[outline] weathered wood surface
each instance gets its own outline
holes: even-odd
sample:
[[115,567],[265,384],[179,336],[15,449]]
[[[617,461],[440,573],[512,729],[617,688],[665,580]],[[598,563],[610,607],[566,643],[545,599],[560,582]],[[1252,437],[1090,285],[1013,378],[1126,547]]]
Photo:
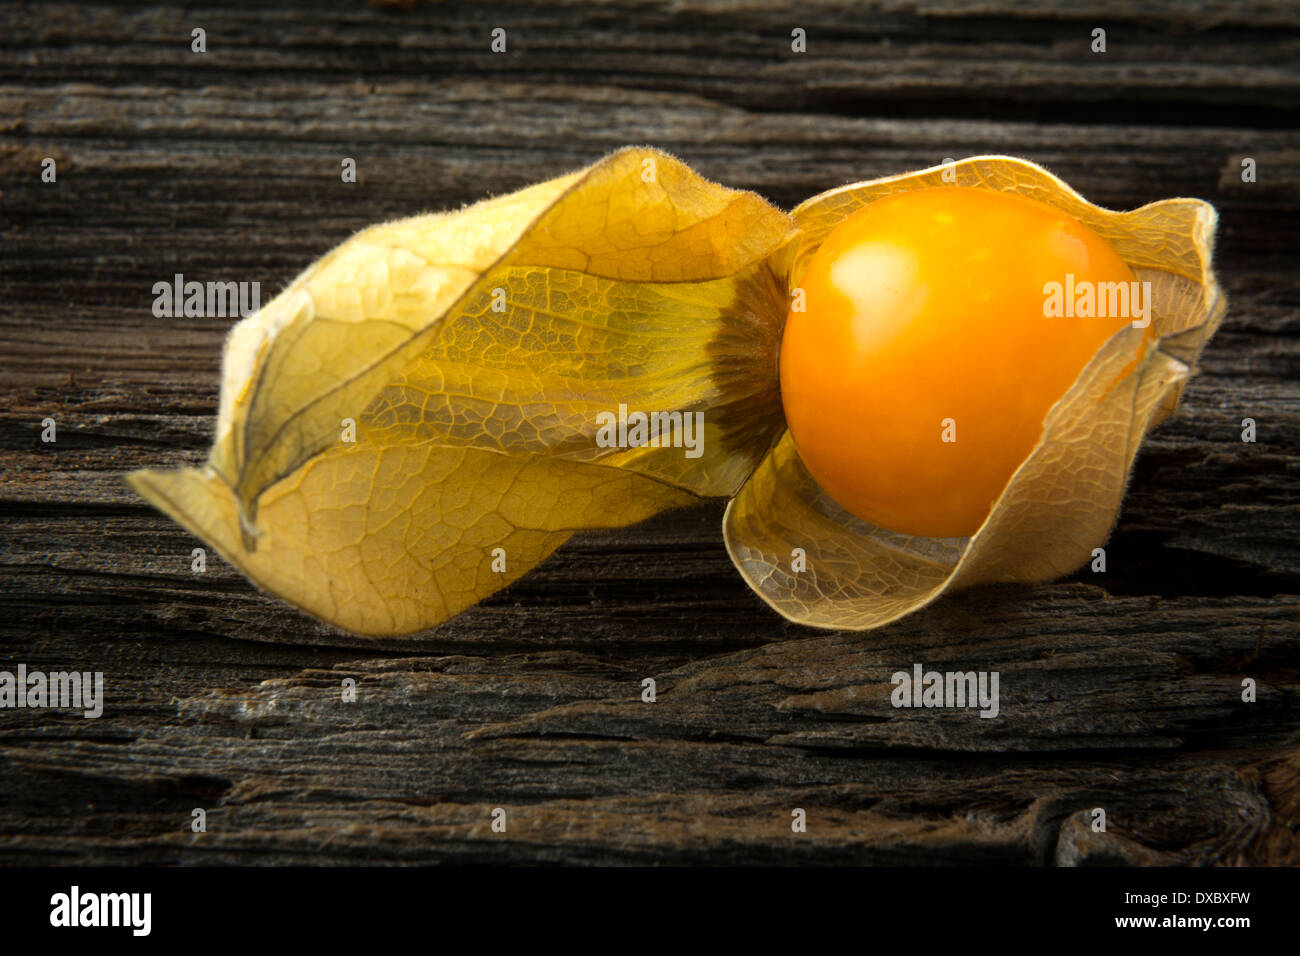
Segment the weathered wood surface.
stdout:
[[[1,666],[105,671],[108,704],[98,721],[52,712],[0,711],[0,860],[7,862],[417,862],[1300,863],[1300,504],[1300,328],[1299,15],[1292,4],[1113,4],[1032,14],[1014,2],[848,5],[787,13],[779,3],[378,7],[280,2],[215,9],[121,9],[60,2],[0,7],[0,366]],[[709,176],[787,205],[835,185],[983,152],[1013,152],[1044,163],[1100,204],[1126,207],[1176,194],[1209,198],[1221,208],[1219,264],[1231,311],[1177,417],[1154,434],[1138,464],[1104,577],[1086,571],[1049,586],[968,591],[875,633],[826,635],[785,624],[748,591],[725,557],[717,502],[621,531],[583,534],[509,590],[415,642],[364,642],[330,630],[256,590],[220,560],[191,575],[192,537],[135,498],[119,480],[128,469],[202,460],[213,424],[223,320],[153,318],[151,285],[172,275],[257,281],[270,293],[355,229],[384,218],[457,205],[575,168],[627,142],[664,146]],[[1001,672],[1001,717],[889,707],[889,675],[912,664]],[[487,53],[491,27],[508,29],[510,54]],[[360,184],[339,183],[341,157],[358,158]],[[1108,28],[1108,54],[1088,52],[1092,27]],[[58,159],[58,185],[39,183],[42,157]],[[43,417],[59,420],[57,446],[38,440]],[[188,52],[192,27],[207,30],[209,54]],[[807,55],[788,52],[794,26],[809,31]],[[1258,183],[1240,182],[1241,157],[1257,159]],[[808,833],[791,833],[791,808],[808,810]],[[1240,442],[1241,418],[1258,420],[1258,442]],[[490,831],[492,808],[508,809],[508,833]],[[658,680],[658,702],[640,702],[642,678]],[[189,832],[194,807],[207,808],[207,833]],[[1241,703],[1242,677],[1258,681],[1258,702]],[[1092,807],[1107,809],[1108,832],[1090,830]],[[340,701],[343,678],[358,680],[358,702]]]

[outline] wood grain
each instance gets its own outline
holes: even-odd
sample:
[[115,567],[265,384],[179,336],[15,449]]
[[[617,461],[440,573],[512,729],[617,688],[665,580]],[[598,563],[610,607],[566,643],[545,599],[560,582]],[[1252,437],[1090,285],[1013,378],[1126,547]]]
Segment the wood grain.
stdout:
[[[1299,14],[1293,4],[1050,4],[1035,14],[1016,2],[828,4],[794,14],[769,2],[390,6],[276,1],[193,8],[43,3],[0,7],[0,580],[2,668],[104,670],[108,701],[98,721],[53,711],[0,710],[0,862],[237,863],[405,862],[1095,864],[1300,863],[1300,270]],[[224,319],[155,319],[151,286],[172,276],[262,282],[264,299],[352,231],[385,218],[459,205],[565,172],[629,142],[666,147],[710,177],[789,206],[824,188],[988,151],[1024,155],[1048,166],[1095,202],[1121,208],[1179,194],[1211,199],[1222,214],[1217,261],[1231,307],[1177,416],[1154,434],[1140,457],[1103,576],[1086,570],[1049,586],[969,590],[876,633],[827,635],[783,623],[744,586],[723,550],[717,501],[627,529],[581,535],[516,585],[417,641],[359,642],[258,592],[222,561],[190,574],[191,537],[133,496],[120,480],[130,468],[200,462],[211,438]],[[914,664],[1000,672],[1001,716],[891,708],[889,675]],[[487,53],[491,27],[507,28],[510,53]],[[359,184],[339,182],[342,157],[358,159]],[[1108,54],[1089,53],[1092,27],[1107,28]],[[192,27],[207,30],[209,54],[189,52]],[[58,160],[58,185],[39,182],[44,156]],[[792,28],[808,30],[808,54],[790,53]],[[57,445],[39,441],[44,417],[58,419]],[[1257,419],[1257,443],[1240,442],[1241,418]],[[794,807],[808,811],[808,833],[790,832]],[[207,809],[207,833],[189,831],[193,808]],[[1244,156],[1257,160],[1258,182],[1240,182]],[[494,807],[507,809],[508,832],[491,832]],[[1258,701],[1241,702],[1244,677],[1258,682]],[[657,702],[641,702],[644,678],[657,681]],[[1095,807],[1107,811],[1107,832],[1090,829]],[[344,678],[357,681],[357,702],[342,702]]]

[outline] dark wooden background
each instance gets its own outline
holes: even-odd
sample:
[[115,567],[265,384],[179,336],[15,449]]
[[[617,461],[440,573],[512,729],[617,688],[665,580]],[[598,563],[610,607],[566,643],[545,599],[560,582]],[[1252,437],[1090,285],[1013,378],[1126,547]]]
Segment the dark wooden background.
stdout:
[[[0,6],[0,603],[0,668],[104,670],[108,703],[99,721],[57,712],[0,711],[0,860],[7,863],[568,862],[613,863],[1300,863],[1300,504],[1300,275],[1300,12],[1293,3],[1045,3],[1037,12],[1013,0],[796,6],[765,2],[381,6],[277,0],[264,3],[138,8],[79,2]],[[583,534],[515,586],[416,642],[367,643],[330,630],[261,593],[215,556],[203,576],[189,572],[193,538],[129,493],[120,476],[131,468],[201,462],[211,438],[225,320],[153,318],[151,285],[172,276],[262,282],[264,301],[316,257],[371,222],[477,200],[568,171],[626,143],[666,147],[708,176],[787,206],[828,187],[991,151],[1038,160],[1098,203],[1123,208],[1178,194],[1211,199],[1222,212],[1218,265],[1231,307],[1178,416],[1153,435],[1140,458],[1104,577],[1087,571],[1045,587],[971,590],[875,633],[830,635],[785,624],[742,584],[722,548],[718,502],[616,532]],[[1001,671],[1003,716],[891,709],[889,674],[913,664]],[[488,53],[490,29],[506,27],[510,53]],[[360,183],[340,184],[341,157],[358,159]],[[39,182],[44,156],[58,160],[58,185]],[[808,30],[808,53],[790,53],[792,28]],[[44,417],[58,419],[57,445],[39,441]],[[658,680],[658,703],[640,702],[642,678]],[[1240,442],[1241,418],[1257,419],[1258,442]],[[1108,30],[1107,54],[1089,52],[1095,26]],[[189,52],[193,27],[207,30],[207,54]],[[340,702],[343,678],[358,680],[358,703]],[[1092,807],[1108,811],[1107,833],[1088,828]],[[1258,681],[1258,702],[1240,702],[1242,678]],[[1244,156],[1258,161],[1258,182],[1240,182]],[[791,833],[793,807],[807,810],[808,833]],[[491,832],[492,808],[508,810],[508,832]],[[193,808],[207,809],[207,833],[189,831]]]

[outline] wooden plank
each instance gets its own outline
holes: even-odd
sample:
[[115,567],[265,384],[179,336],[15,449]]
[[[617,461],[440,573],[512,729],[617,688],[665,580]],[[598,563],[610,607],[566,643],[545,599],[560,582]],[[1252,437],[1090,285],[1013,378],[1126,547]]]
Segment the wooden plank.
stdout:
[[[1203,864],[1299,862],[1300,508],[1300,333],[1297,12],[1293,4],[1051,6],[1030,14],[1017,2],[827,5],[795,18],[780,3],[557,5],[496,11],[513,40],[509,56],[486,54],[488,23],[474,6],[338,7],[281,0],[192,11],[50,3],[0,9],[0,519],[1,662],[43,670],[103,669],[108,691],[102,719],[31,710],[0,710],[0,861],[209,863],[452,862]],[[585,164],[619,145],[649,142],[674,151],[708,176],[790,206],[824,188],[988,151],[1030,156],[1103,205],[1126,208],[1171,195],[1201,195],[1221,210],[1217,259],[1231,309],[1179,411],[1144,447],[1102,577],[1086,570],[1051,585],[966,591],[876,633],[828,635],[784,623],[745,587],[722,548],[720,502],[668,514],[634,528],[581,535],[514,586],[417,640],[365,641],[329,628],[260,593],[221,560],[190,574],[192,537],[135,498],[119,480],[130,468],[201,462],[211,437],[224,319],[155,319],[151,287],[174,274],[261,282],[268,295],[353,231],[378,220],[475,201]],[[890,707],[890,676],[918,661],[937,670],[997,670],[1002,694],[1000,717]],[[1093,24],[1109,30],[1105,58],[1087,51]],[[188,53],[192,26],[208,30],[210,54]],[[339,182],[341,157],[358,158],[360,183]],[[809,54],[788,52],[793,26],[809,30]],[[58,186],[39,183],[42,157],[58,159]],[[60,421],[57,446],[38,439],[47,415]],[[508,810],[508,837],[490,831],[492,808]],[[808,810],[808,833],[790,832],[792,808]],[[1258,442],[1240,442],[1241,418],[1257,419]],[[189,831],[193,808],[208,810],[207,833]],[[1258,161],[1258,182],[1240,181],[1244,156]],[[1241,701],[1242,679],[1258,682],[1257,702]],[[343,679],[357,680],[358,701],[342,702]],[[1107,810],[1107,833],[1090,828],[1095,807]],[[640,700],[645,677],[657,681],[656,703]]]

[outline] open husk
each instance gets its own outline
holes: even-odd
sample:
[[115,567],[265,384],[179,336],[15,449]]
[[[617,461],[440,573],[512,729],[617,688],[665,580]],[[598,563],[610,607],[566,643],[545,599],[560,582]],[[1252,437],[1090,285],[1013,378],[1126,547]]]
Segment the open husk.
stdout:
[[792,212],[799,234],[773,257],[773,269],[792,288],[820,242],[846,216],[878,198],[900,192],[948,184],[1017,193],[1063,210],[1109,241],[1142,281],[1151,281],[1151,319],[1157,340],[1153,349],[1141,330],[1126,326],[1104,345],[1046,417],[1040,442],[1018,468],[979,530],[968,539],[937,539],[908,536],[875,527],[846,512],[822,491],[801,463],[787,432],[726,510],[724,532],[729,554],[751,587],[780,614],[800,624],[833,629],[869,629],[919,609],[951,589],[987,582],[1041,582],[1067,574],[1088,561],[1107,539],[1118,516],[1127,480],[1143,436],[1173,411],[1200,352],[1221,321],[1227,306],[1210,267],[1217,216],[1210,204],[1194,199],[1169,199],[1126,212],[1109,211],[1087,202],[1065,183],[1032,163],[1008,157],[987,156],[833,190],[808,200]]

